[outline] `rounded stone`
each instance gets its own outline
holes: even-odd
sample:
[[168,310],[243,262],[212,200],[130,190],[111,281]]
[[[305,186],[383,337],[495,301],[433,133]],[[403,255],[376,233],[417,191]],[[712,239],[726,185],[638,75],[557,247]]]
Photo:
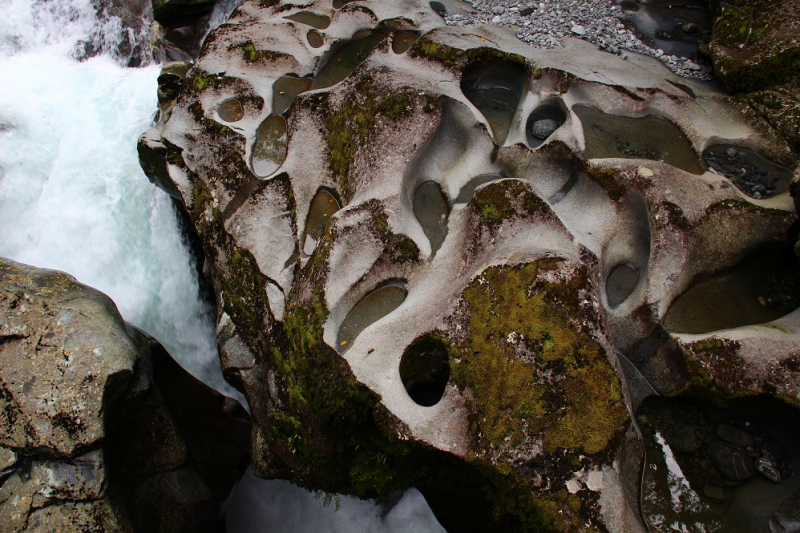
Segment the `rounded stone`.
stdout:
[[531,133],[535,138],[543,140],[548,138],[559,126],[559,122],[551,118],[544,118],[534,122],[531,127]]

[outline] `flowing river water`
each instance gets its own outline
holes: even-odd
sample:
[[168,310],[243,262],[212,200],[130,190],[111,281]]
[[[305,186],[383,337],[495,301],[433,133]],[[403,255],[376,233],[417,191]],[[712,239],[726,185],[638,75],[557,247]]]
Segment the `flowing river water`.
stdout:
[[[90,0],[0,0],[0,182],[0,256],[36,266],[69,272],[81,282],[107,293],[114,301],[124,319],[156,337],[187,370],[221,392],[245,401],[221,376],[214,329],[215,311],[201,299],[195,265],[181,233],[170,197],[150,184],[139,166],[136,145],[139,135],[150,126],[157,105],[156,94],[160,65],[126,69],[129,58],[119,53],[121,41],[147,42],[148,27],[138,32],[124,28],[117,17],[98,19]],[[258,480],[248,471],[234,490],[227,504],[229,532],[443,532],[420,493],[412,489],[389,506],[345,497],[334,497],[330,505],[288,482]],[[212,26],[224,21],[235,5],[222,2],[212,17]],[[83,57],[87,47],[99,53],[90,58]]]

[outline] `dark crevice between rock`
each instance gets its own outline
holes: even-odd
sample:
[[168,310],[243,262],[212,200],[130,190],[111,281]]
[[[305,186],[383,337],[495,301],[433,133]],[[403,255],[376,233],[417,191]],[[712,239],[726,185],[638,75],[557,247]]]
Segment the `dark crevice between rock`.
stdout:
[[106,438],[104,448],[110,496],[125,512],[135,531],[220,532],[224,530],[220,517],[221,505],[246,467],[250,446],[250,418],[239,403],[214,391],[183,370],[155,340],[134,328],[128,327],[139,348],[141,357],[128,387],[111,409],[105,413]]

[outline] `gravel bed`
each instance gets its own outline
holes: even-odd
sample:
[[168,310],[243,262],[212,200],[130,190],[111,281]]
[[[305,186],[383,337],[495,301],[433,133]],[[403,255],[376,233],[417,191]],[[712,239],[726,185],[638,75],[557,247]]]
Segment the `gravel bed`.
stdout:
[[624,21],[625,16],[622,9],[610,0],[547,0],[522,2],[510,0],[475,0],[471,2],[475,14],[456,14],[445,17],[446,24],[453,26],[464,26],[490,24],[511,26],[517,28],[516,34],[519,39],[531,45],[548,49],[563,47],[562,39],[566,37],[580,38],[597,45],[600,49],[626,58],[628,51],[658,58],[671,70],[680,76],[702,80],[712,80],[713,76],[711,68],[697,63],[688,58],[664,54],[662,49],[655,49],[645,44],[635,32]]

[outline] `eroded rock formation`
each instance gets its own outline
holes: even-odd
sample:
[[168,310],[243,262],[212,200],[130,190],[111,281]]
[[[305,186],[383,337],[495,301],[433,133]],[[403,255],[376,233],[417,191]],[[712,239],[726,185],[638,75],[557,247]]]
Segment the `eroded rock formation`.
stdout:
[[[736,188],[737,176],[709,171],[700,153],[720,143],[753,149],[781,168],[793,169],[797,161],[788,143],[746,109],[707,86],[692,84],[665,71],[657,60],[632,56],[624,60],[577,40],[558,50],[534,50],[498,27],[449,28],[426,2],[329,2],[320,0],[302,7],[245,1],[209,38],[174,101],[163,100],[158,125],[139,140],[144,169],[155,183],[182,200],[202,243],[219,304],[218,337],[225,376],[248,396],[253,418],[253,464],[256,475],[289,479],[308,488],[372,497],[414,485],[423,492],[443,525],[453,531],[512,530],[643,530],[639,509],[643,441],[631,414],[652,394],[707,394],[716,400],[754,392],[800,400],[796,364],[800,314],[784,306],[788,290],[761,291],[757,281],[785,267],[791,273],[796,219],[787,172],[770,181]],[[768,266],[751,258],[769,253],[780,259]]]

